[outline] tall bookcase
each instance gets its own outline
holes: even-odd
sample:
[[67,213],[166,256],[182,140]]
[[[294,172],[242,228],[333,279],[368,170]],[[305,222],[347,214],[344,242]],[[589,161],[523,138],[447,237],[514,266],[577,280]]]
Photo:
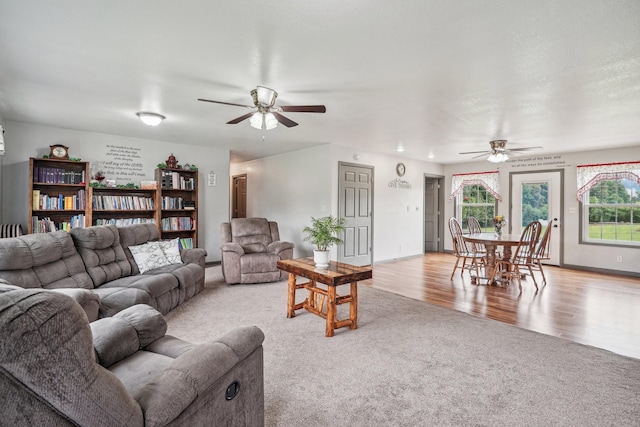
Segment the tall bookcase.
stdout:
[[155,178],[158,183],[159,227],[161,238],[166,239],[176,238],[185,239],[190,239],[194,248],[197,244],[198,205],[198,171],[166,168],[158,168],[155,172]]
[[74,227],[84,227],[91,224],[91,213],[89,196],[89,163],[65,160],[29,158],[29,175],[28,222],[27,229],[28,233],[52,231],[53,227],[68,230]]
[[91,225],[101,225],[112,224],[118,226],[142,223],[150,223],[159,224],[159,213],[156,189],[137,189],[121,188],[99,187],[90,187],[90,195],[92,215]]

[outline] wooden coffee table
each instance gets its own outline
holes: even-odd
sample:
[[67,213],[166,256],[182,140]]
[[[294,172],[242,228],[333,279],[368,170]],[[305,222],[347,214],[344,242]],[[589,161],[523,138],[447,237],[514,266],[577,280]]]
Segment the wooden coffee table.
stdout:
[[[326,326],[325,337],[334,337],[334,330],[347,326],[351,329],[357,329],[357,281],[372,278],[372,266],[363,267],[330,261],[328,268],[324,269],[316,268],[312,257],[290,260],[281,260],[276,263],[278,268],[289,273],[288,290],[287,317],[291,318],[295,317],[295,311],[303,308],[310,312],[326,319]],[[337,306],[345,303],[350,303],[349,318],[341,320],[337,319]],[[303,302],[295,304],[295,291],[302,288],[308,289],[308,296]],[[345,284],[350,284],[350,294],[341,296],[336,294],[336,287]],[[307,278],[308,282],[296,283],[296,276]],[[327,289],[317,287],[318,283],[327,285]]]

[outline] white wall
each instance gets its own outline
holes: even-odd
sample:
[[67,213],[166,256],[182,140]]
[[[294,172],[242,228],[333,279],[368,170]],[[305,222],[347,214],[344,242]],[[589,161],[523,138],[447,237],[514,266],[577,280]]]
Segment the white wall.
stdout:
[[[406,257],[423,253],[423,206],[424,174],[444,175],[442,165],[363,152],[354,153],[352,148],[325,145],[230,166],[232,175],[247,173],[247,216],[267,217],[278,222],[282,240],[293,241],[296,245],[294,256],[299,257],[312,255],[313,245],[303,241],[302,229],[309,224],[311,216],[318,217],[338,214],[338,163],[342,162],[374,167],[374,225],[373,246],[374,262]],[[406,165],[406,174],[402,179],[411,184],[411,189],[389,187],[389,182],[396,180],[396,165],[400,161]],[[354,154],[359,154],[358,160],[354,160]],[[337,256],[334,247],[333,260]]]
[[[115,166],[113,175],[119,175],[118,184],[134,183],[139,185],[139,180],[153,180],[157,164],[165,162],[172,152],[181,164],[195,164],[199,169],[199,203],[198,246],[208,251],[207,262],[220,261],[220,223],[228,220],[229,202],[229,151],[205,147],[181,144],[172,144],[166,142],[71,130],[7,121],[5,125],[6,131],[6,152],[2,174],[3,221],[10,223],[21,223],[26,231],[27,220],[28,174],[28,158],[33,157],[39,158],[50,152],[49,146],[53,144],[63,144],[69,147],[69,155],[93,163],[116,159],[113,154],[114,147],[126,147],[131,149],[137,157],[132,160],[136,164],[134,173]],[[207,175],[211,170],[217,174],[217,185],[213,187],[207,185]],[[115,177],[107,173],[107,179]]]
[[[445,218],[447,219],[454,215],[454,202],[447,199],[451,191],[451,174],[489,171],[498,169],[500,173],[501,194],[503,199],[498,205],[498,212],[508,213],[510,204],[509,183],[509,173],[564,168],[564,206],[562,230],[564,246],[563,251],[563,259],[564,265],[599,269],[614,270],[631,273],[640,273],[640,248],[624,248],[580,243],[579,215],[580,207],[576,198],[577,188],[576,165],[581,164],[633,161],[640,160],[640,146],[628,148],[557,154],[550,156],[533,156],[521,157],[496,165],[485,161],[481,162],[450,165],[445,165]],[[451,239],[445,239],[445,250],[452,250]],[[622,255],[623,263],[615,262],[618,255]]]
[[295,242],[294,257],[312,256],[313,248],[311,244],[302,240],[304,236],[302,230],[309,222],[310,216],[319,217],[337,213],[332,210],[331,178],[329,174],[331,167],[330,147],[326,145],[269,157],[231,166],[231,175],[247,174],[247,217],[262,217],[278,222],[281,240]]

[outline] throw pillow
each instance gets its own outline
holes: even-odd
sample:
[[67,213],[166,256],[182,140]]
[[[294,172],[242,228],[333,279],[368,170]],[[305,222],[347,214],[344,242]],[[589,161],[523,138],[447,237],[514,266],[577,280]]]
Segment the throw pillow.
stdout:
[[129,248],[137,265],[141,273],[170,264],[163,252],[158,242],[148,242],[144,244],[135,246],[129,246]]
[[180,256],[179,238],[174,239],[165,241],[160,241],[158,242],[162,251],[170,264],[177,264],[182,263],[181,254]]

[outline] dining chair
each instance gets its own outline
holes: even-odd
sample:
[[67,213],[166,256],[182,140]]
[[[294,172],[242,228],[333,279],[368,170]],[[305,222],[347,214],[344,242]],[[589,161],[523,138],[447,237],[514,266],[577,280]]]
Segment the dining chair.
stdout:
[[[453,243],[453,252],[456,257],[456,261],[451,276],[451,281],[462,258],[462,264],[460,267],[462,276],[465,269],[469,270],[474,269],[476,274],[476,278],[480,278],[480,264],[484,264],[484,258],[485,254],[478,252],[469,249],[465,241],[462,237],[462,229],[460,224],[455,217],[451,217],[449,221],[449,227]],[[467,260],[471,260],[469,264],[467,264]]]
[[[482,229],[477,218],[470,215],[467,219],[468,230],[470,234],[478,233],[482,233]],[[475,252],[480,252],[486,254],[486,249],[483,244],[471,242],[471,250]]]
[[[549,223],[545,231],[536,246],[532,256],[531,263],[531,268],[540,271],[543,280],[542,284],[546,286],[546,278],[543,269],[542,265],[542,261],[550,260],[549,250],[550,248],[550,233],[552,225]],[[533,277],[533,271],[531,271],[532,277],[537,286],[536,280],[534,275]]]
[[[496,264],[492,276],[492,281],[495,281],[497,276],[503,282],[510,283],[515,277],[518,281],[520,292],[522,291],[521,279],[522,275],[520,268],[524,267],[528,268],[533,278],[532,261],[534,250],[539,238],[542,224],[538,221],[533,221],[525,227],[522,233],[518,244],[510,259],[496,259]],[[537,290],[538,288],[537,284],[534,278],[534,284]]]

